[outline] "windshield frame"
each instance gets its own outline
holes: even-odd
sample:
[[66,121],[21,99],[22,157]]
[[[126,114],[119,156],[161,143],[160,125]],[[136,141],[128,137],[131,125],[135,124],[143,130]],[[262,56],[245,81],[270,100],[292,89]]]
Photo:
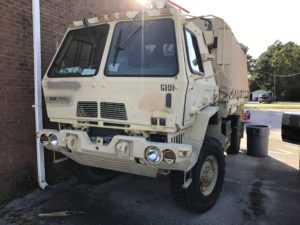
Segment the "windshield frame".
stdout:
[[[66,33],[53,59],[46,73],[48,78],[75,78],[73,77],[80,78],[85,78],[97,76],[102,62],[105,51],[105,47],[107,42],[108,35],[110,31],[110,24],[106,23],[102,24],[100,24],[92,25],[88,27],[81,27],[73,29],[69,29]],[[73,74],[63,74],[51,73],[55,63],[61,55],[60,55],[62,51],[63,51],[65,47],[68,48],[75,39],[76,42],[76,38],[73,38],[68,44],[68,39],[72,32],[83,29],[90,29],[95,27],[99,27],[100,26],[104,26],[103,30],[104,29],[106,29],[106,32],[104,37],[103,38],[105,43],[103,47],[102,48],[102,53],[99,58],[97,62],[96,61],[95,73],[91,75]],[[86,30],[87,37],[89,35],[88,32],[90,31]],[[97,41],[96,45],[100,43],[98,42]]]
[[179,67],[178,50],[177,39],[175,22],[173,18],[153,18],[142,21],[140,20],[137,22],[143,23],[147,21],[163,20],[167,20],[171,21],[173,30],[172,34],[174,38],[174,43],[176,68],[176,72],[173,74],[162,74],[164,75],[158,74],[110,74],[108,73],[109,59],[112,53],[114,47],[114,39],[118,37],[117,26],[118,24],[131,22],[132,23],[136,22],[137,21],[132,21],[130,20],[117,22],[114,26],[113,30],[114,29],[110,42],[109,51],[107,55],[106,56],[106,60],[104,70],[103,72],[105,76],[110,77],[160,77],[173,77],[178,76],[179,72]]

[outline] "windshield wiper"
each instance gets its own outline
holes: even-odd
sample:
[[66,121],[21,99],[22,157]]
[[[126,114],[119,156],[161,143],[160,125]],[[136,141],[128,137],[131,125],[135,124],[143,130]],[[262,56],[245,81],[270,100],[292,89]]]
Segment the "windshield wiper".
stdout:
[[124,43],[122,46],[122,49],[126,49],[132,42],[137,36],[138,34],[142,29],[141,30],[142,26],[141,24],[134,32]]
[[83,22],[84,27],[87,29],[90,40],[92,44],[93,48],[96,48],[95,40],[94,39],[91,32],[87,18],[83,18],[82,22]]
[[142,29],[141,30],[142,26],[141,24],[128,39],[127,37],[127,41],[126,39],[123,45],[121,42],[122,36],[122,29],[119,30],[117,41],[115,45],[115,51],[113,59],[113,67],[116,63],[116,62],[118,55],[121,50],[125,50],[134,40],[137,36],[138,34]]
[[87,30],[89,37],[90,40],[92,45],[92,49],[93,49],[91,53],[91,57],[90,61],[89,66],[93,63],[96,49],[96,44],[90,29],[89,24],[87,18],[84,18],[83,20],[83,24]]
[[[113,66],[115,66],[119,52],[122,50],[125,50],[132,42],[137,36],[138,34],[142,29],[142,22],[137,29],[133,32],[131,36],[126,39],[122,45],[121,41],[122,43],[122,37],[123,31],[121,28],[118,34],[117,41],[114,47],[115,47],[115,50],[113,58]],[[141,12],[134,17],[132,22],[128,25],[125,31],[125,32],[129,30],[129,27],[131,27],[134,21],[135,23],[143,13]]]
[[113,58],[113,66],[115,66],[116,62],[119,52],[119,51],[123,50],[125,50],[121,48],[121,42],[122,34],[122,30],[121,28],[118,34],[117,41],[115,45],[115,50]]

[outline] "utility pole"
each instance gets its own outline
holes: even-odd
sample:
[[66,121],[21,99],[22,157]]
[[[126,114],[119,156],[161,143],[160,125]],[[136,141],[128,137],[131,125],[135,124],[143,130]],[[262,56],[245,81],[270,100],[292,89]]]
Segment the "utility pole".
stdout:
[[274,92],[273,95],[273,101],[277,100],[276,99],[276,77],[274,73],[273,77],[274,75],[274,79],[272,80],[274,80],[274,84],[273,91]]

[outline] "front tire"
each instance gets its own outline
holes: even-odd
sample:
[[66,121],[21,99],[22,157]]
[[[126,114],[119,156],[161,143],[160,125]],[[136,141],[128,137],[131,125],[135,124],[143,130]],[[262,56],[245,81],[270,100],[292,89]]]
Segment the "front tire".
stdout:
[[223,150],[221,145],[218,140],[214,139],[215,138],[206,137],[203,143],[200,154],[198,160],[196,164],[193,168],[191,174],[192,182],[187,189],[182,187],[184,178],[184,173],[181,171],[172,171],[170,174],[170,186],[172,194],[177,204],[182,207],[188,210],[193,212],[202,213],[208,210],[213,207],[217,200],[221,191],[224,180],[225,168],[225,159]]

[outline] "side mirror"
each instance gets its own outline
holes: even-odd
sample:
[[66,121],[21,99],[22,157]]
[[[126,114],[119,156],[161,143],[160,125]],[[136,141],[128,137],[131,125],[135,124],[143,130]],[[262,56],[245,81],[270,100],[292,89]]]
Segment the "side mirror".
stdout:
[[207,46],[212,46],[214,43],[214,36],[213,31],[203,31],[203,34],[205,42]]
[[203,62],[214,60],[215,60],[215,55],[213,54],[209,54],[201,53],[201,57]]
[[300,113],[284,113],[282,119],[281,135],[283,141],[300,145]]

